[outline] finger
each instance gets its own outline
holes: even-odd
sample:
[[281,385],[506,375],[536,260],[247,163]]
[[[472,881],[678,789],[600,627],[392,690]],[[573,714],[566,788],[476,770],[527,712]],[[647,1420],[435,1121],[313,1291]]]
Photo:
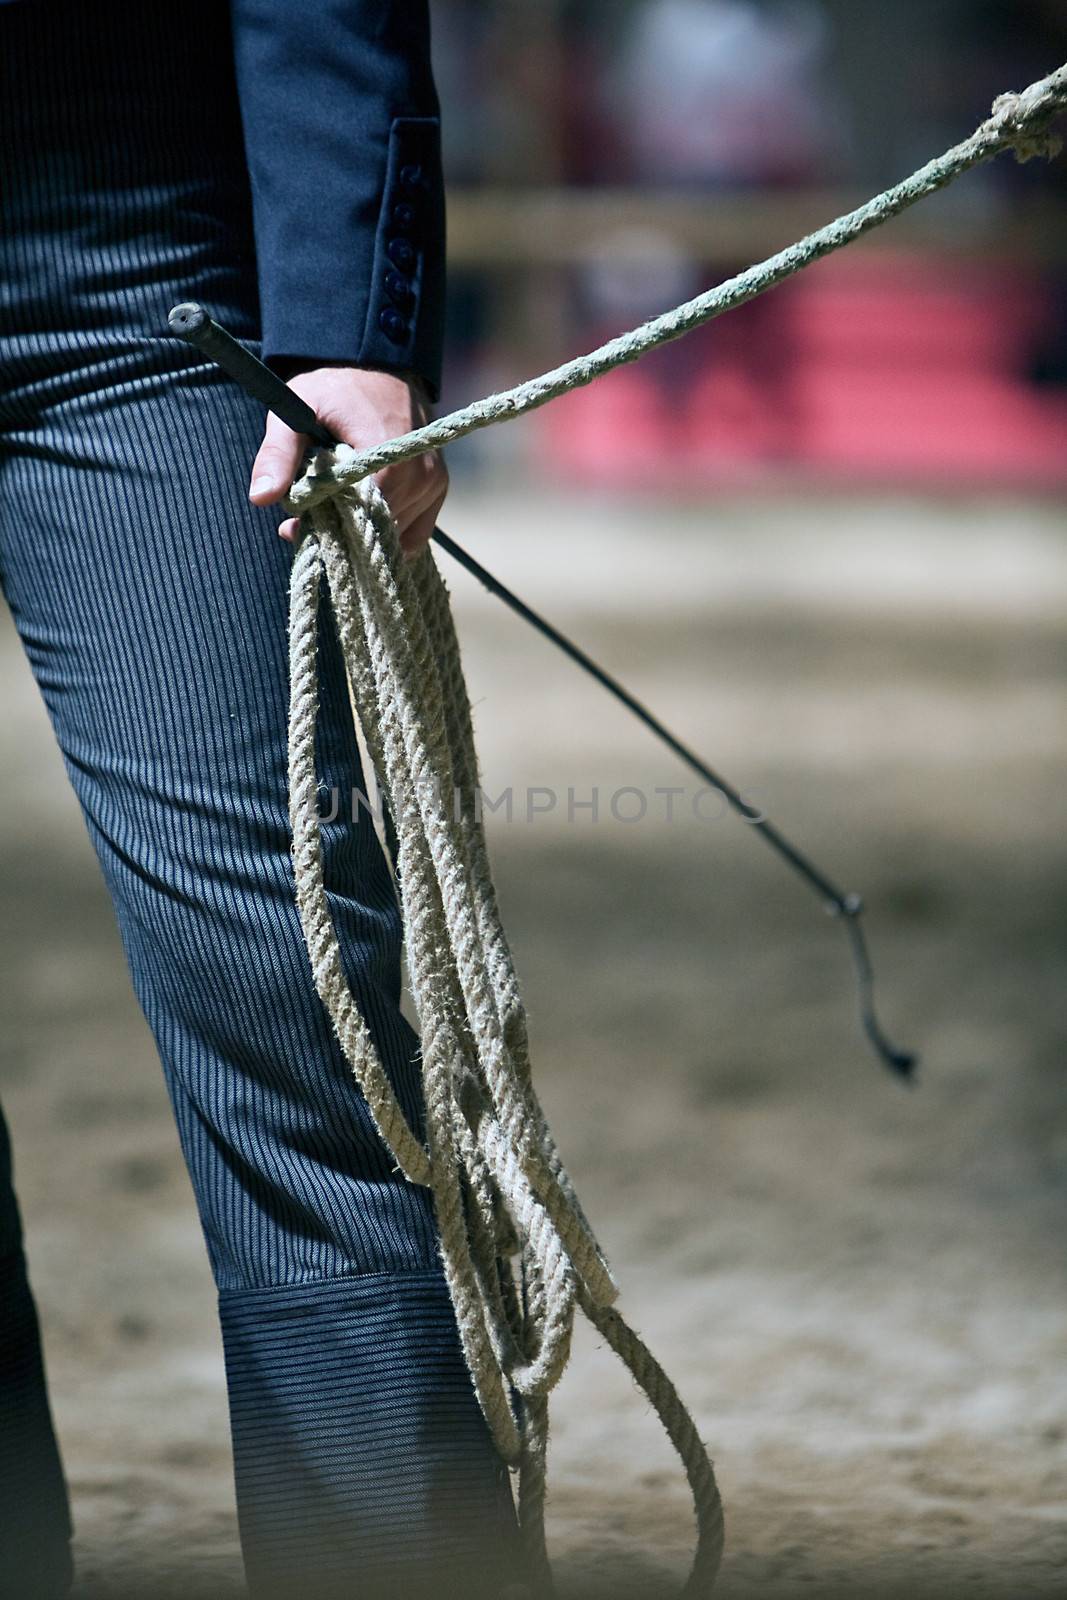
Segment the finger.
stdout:
[[399,531],[403,531],[414,513],[421,508],[419,504],[421,489],[417,476],[411,472],[411,462],[404,462],[384,469],[375,476],[374,481],[386,502]]
[[386,499],[401,536],[431,504],[436,503],[438,509],[443,502],[448,489],[448,476],[443,462],[438,455],[428,455],[398,465],[379,474],[376,481]]
[[280,524],[278,528],[278,533],[281,538],[291,543],[295,539],[299,525],[299,519],[294,517],[287,519]]
[[401,536],[428,510],[438,510],[444,499],[444,489],[441,478],[436,474],[424,479],[405,507],[402,515],[396,518],[398,531]]
[[274,503],[284,496],[291,484],[308,445],[307,436],[293,431],[271,413],[268,417],[263,439],[252,466],[248,499],[254,504],[262,506]]
[[401,547],[408,553],[415,554],[431,538],[449,487],[449,480],[447,470],[440,458],[436,458],[436,470],[426,478],[426,492],[422,501],[410,516],[400,536]]
[[436,501],[419,514],[407,527],[401,537],[401,547],[406,557],[411,558],[418,554],[430,540],[434,532],[441,501]]

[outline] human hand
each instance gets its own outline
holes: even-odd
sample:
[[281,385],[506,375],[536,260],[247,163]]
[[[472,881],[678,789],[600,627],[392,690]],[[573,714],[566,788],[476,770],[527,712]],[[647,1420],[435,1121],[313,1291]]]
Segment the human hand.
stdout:
[[[395,374],[351,367],[324,367],[298,373],[288,385],[310,405],[326,428],[342,441],[358,449],[366,448],[418,428],[430,420],[429,410],[411,382]],[[384,468],[374,477],[397,522],[403,550],[413,556],[431,537],[448,488],[448,474],[440,454],[432,451]],[[306,435],[296,433],[270,413],[261,445],[252,465],[249,500],[258,507],[274,504],[286,495],[310,442]],[[297,529],[297,518],[286,518],[278,528],[280,536],[291,541]]]

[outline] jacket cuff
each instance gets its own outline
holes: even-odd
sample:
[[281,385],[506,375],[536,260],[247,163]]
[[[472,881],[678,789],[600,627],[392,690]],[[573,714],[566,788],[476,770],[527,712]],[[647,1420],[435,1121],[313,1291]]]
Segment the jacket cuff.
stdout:
[[433,400],[440,394],[445,290],[445,209],[438,117],[396,117],[391,124],[384,180],[369,279],[346,332],[331,296],[295,292],[297,285],[284,285],[288,293],[264,296],[262,312],[263,359],[273,364],[350,364],[419,375]]

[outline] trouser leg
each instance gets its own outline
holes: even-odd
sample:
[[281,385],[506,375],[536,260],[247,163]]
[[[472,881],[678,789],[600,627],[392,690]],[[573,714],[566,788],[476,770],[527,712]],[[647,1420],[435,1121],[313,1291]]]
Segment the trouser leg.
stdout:
[[[43,691],[115,904],[135,986],[159,1047],[222,1301],[242,1535],[251,1582],[263,1594],[337,1593],[360,1572],[366,1593],[403,1564],[410,1588],[444,1564],[501,1563],[508,1535],[504,1477],[472,1394],[439,1264],[430,1198],[395,1172],[315,995],[294,905],[286,805],[286,551],[267,516],[248,507],[241,489],[261,418],[242,396],[178,356],[181,372],[143,373],[135,401],[96,396],[91,427],[53,411],[34,451],[13,449],[0,477],[4,571],[11,607]],[[399,1011],[399,915],[387,868],[367,820],[352,828],[343,815],[323,830],[326,877],[348,975],[410,1119],[421,1119],[416,1042]],[[325,784],[347,797],[362,784],[342,665],[324,626],[320,768]]]
[[[46,43],[35,6],[0,6],[0,574],[115,904],[136,991],[157,1041],[219,1293],[228,1368],[239,1513],[248,1572],[259,1594],[368,1594],[400,1565],[405,1593],[439,1573],[470,1591],[476,1574],[503,1566],[512,1528],[504,1475],[475,1402],[444,1288],[430,1197],[393,1170],[314,990],[294,903],[286,779],[288,548],[275,537],[275,517],[247,506],[247,472],[262,428],[262,411],[163,332],[175,301],[200,299],[240,336],[255,339],[256,314],[248,190],[223,6],[190,0],[180,37],[163,49],[168,7],[54,0]],[[399,1008],[401,926],[390,876],[366,816],[353,828],[343,810],[322,839],[327,883],[347,975],[409,1118],[421,1118],[417,1043]],[[319,773],[346,800],[362,783],[341,657],[324,623]]]
[[[353,1277],[249,1294],[223,1295],[221,1305],[239,1479],[246,1486],[242,1519],[250,1580],[256,1594],[374,1597],[437,1600],[497,1599],[507,1576],[512,1509],[506,1472],[488,1459],[482,1419],[473,1407],[447,1290],[438,1271]],[[308,1592],[307,1551],[317,1553]]]
[[6,1123],[0,1110],[0,1600],[53,1600],[68,1589],[71,1575],[69,1543],[71,1530],[66,1491],[47,1398],[37,1316],[27,1277],[18,1210],[14,1194],[10,1143]]

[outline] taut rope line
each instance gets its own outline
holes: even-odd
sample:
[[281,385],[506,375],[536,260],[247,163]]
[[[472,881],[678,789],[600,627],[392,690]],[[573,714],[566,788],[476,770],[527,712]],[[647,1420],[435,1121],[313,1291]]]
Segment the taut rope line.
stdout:
[[[406,562],[390,512],[368,474],[490,424],[523,414],[760,294],[1007,148],[1023,160],[1059,149],[1049,123],[1067,104],[1067,65],[1018,95],[1002,95],[976,134],[895,187],[759,265],[574,362],[362,453],[342,445],[317,453],[289,496],[303,523],[292,571],[290,614],[290,806],[296,898],[317,989],[378,1128],[405,1178],[433,1190],[443,1263],[475,1392],[501,1456],[519,1470],[519,1529],[531,1581],[550,1588],[543,1523],[549,1394],[566,1366],[576,1310],[582,1310],[622,1360],[655,1408],[686,1469],[697,1518],[697,1548],[684,1593],[692,1600],[709,1594],[721,1558],[724,1520],[711,1462],[688,1413],[662,1368],[614,1308],[615,1285],[556,1149],[532,1084],[525,1015],[493,888],[477,798],[478,775],[467,694],[446,591],[429,550]],[[318,619],[326,583],[359,718],[396,825],[397,869],[411,984],[422,1026],[425,1141],[407,1121],[346,979],[324,883],[315,755]],[[869,999],[870,973],[854,911],[838,896],[849,923],[865,998]],[[176,307],[171,326],[218,358],[210,333],[203,339]],[[256,364],[243,351],[244,361],[221,360],[258,394],[271,382],[248,376]]]
[[287,504],[295,514],[383,467],[446,444],[482,428],[523,415],[675,339],[759,295],[905,211],[920,200],[948,186],[963,173],[1009,149],[1022,161],[1058,153],[1062,142],[1049,123],[1067,108],[1067,63],[1019,93],[999,96],[988,119],[968,138],[883,193],[790,246],[697,297],[613,339],[597,349],[510,389],[487,397],[409,433],[363,451],[342,444],[315,457],[291,491]]

